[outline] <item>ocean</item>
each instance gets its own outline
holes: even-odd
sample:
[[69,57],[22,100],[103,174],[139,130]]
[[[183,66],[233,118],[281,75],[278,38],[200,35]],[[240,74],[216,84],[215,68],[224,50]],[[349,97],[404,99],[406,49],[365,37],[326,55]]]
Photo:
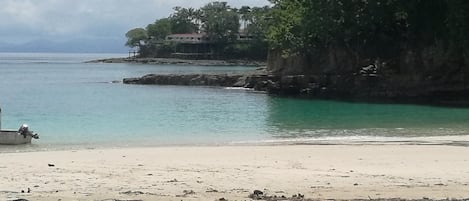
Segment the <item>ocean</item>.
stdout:
[[215,87],[126,85],[121,82],[124,77],[138,77],[149,73],[170,74],[195,73],[237,73],[256,69],[252,67],[235,66],[221,67],[162,65],[83,63],[89,60],[113,57],[123,57],[127,55],[97,54],[14,53],[0,53],[0,105],[2,109],[2,129],[18,129],[21,124],[26,123],[41,136],[39,140],[34,140],[31,145],[17,146],[0,146],[0,151],[23,151],[112,147],[225,145],[279,143],[306,143],[323,142],[336,143],[350,141],[400,141],[412,139],[460,137],[469,135],[469,109],[395,104],[374,104],[319,100],[309,100],[271,96],[267,94],[243,89]]

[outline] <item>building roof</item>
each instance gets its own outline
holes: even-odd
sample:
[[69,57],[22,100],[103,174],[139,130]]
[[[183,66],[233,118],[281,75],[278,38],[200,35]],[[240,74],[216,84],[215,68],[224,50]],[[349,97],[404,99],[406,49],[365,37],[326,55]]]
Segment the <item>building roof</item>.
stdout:
[[207,35],[204,33],[190,33],[188,34],[171,34],[166,37],[202,37]]

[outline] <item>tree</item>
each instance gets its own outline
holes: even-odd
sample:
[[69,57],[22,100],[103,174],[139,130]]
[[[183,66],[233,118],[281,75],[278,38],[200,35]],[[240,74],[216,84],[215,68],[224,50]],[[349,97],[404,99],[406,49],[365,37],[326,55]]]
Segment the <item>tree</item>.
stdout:
[[155,23],[151,24],[149,24],[146,28],[147,33],[149,38],[152,40],[157,40],[155,41],[164,40],[166,36],[171,34],[172,33],[171,26],[171,20],[168,18],[161,18],[163,19],[156,20]]
[[196,9],[191,8],[187,9],[188,8],[175,7],[174,9],[175,13],[171,14],[169,18],[171,23],[171,27],[172,33],[179,34],[189,33],[193,33],[198,32],[199,28],[199,26],[195,23],[197,14],[195,10]]
[[266,37],[267,32],[270,26],[273,26],[270,7],[266,6],[264,7],[255,7],[253,8],[246,14],[245,19],[248,23],[247,27],[246,27],[248,34],[252,35],[253,36],[255,40],[264,40]]
[[148,40],[148,36],[146,30],[142,28],[134,28],[126,33],[127,40],[126,45],[132,48],[136,47],[140,47],[146,43],[144,42]]
[[202,16],[201,20],[202,22],[202,28],[207,34],[209,39],[213,41],[222,42],[230,42],[235,40],[239,31],[240,26],[238,14],[225,2],[213,2],[208,4],[201,8]]
[[202,28],[207,34],[209,39],[213,41],[226,42],[233,41],[238,33],[240,24],[239,23],[239,17],[237,13],[232,10],[230,6],[225,2],[213,2],[206,5],[200,9],[202,13]]
[[[171,42],[165,41],[166,36],[172,34],[200,33],[203,32],[206,36],[203,40],[211,40],[208,46],[212,52],[216,52],[218,56],[235,58],[238,56],[245,58],[252,58],[261,59],[266,57],[268,44],[266,43],[265,36],[269,26],[270,21],[270,7],[265,7],[261,8],[244,6],[239,9],[230,7],[226,2],[212,2],[199,9],[178,7],[174,7],[174,11],[168,18],[157,19],[154,23],[148,24],[144,30],[140,28],[131,30],[126,35],[128,39],[127,44],[130,47],[139,47],[140,56],[171,56],[171,51],[173,51],[178,44],[170,44]],[[254,36],[253,40],[237,41],[240,27],[240,18],[244,24],[243,26],[250,39]]]

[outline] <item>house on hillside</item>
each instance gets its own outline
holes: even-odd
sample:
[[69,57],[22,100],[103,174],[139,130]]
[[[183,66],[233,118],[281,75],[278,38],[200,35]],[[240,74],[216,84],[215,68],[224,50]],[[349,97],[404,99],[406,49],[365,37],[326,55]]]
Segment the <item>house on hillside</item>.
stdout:
[[173,34],[166,36],[166,41],[176,42],[183,43],[202,43],[207,40],[206,34],[202,33],[194,33],[190,34]]
[[[203,33],[192,33],[190,34],[173,34],[166,36],[165,41],[167,42],[174,43],[174,50],[171,55],[176,58],[189,59],[212,59],[216,56],[217,48],[217,43],[209,40],[207,34]],[[237,42],[247,42],[253,39],[250,35],[246,33],[241,31],[237,36]]]
[[166,36],[165,42],[169,42],[174,43],[174,51],[172,54],[173,57],[187,59],[211,59],[213,56],[213,44],[215,43],[209,41],[205,33],[193,33],[191,34],[173,34]]

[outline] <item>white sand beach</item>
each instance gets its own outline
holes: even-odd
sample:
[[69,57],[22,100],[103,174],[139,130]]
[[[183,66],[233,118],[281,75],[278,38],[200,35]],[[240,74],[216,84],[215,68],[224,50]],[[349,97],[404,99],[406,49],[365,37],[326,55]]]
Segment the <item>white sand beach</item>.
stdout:
[[24,199],[41,201],[58,200],[218,200],[222,198],[229,200],[249,200],[248,196],[255,190],[259,190],[270,196],[291,196],[299,193],[310,199],[358,199],[393,198],[420,199],[424,197],[433,199],[456,198],[469,198],[469,147],[434,145],[283,145],[277,146],[164,147],[150,148],[98,149],[93,150],[59,151],[24,153],[0,153],[0,200]]

